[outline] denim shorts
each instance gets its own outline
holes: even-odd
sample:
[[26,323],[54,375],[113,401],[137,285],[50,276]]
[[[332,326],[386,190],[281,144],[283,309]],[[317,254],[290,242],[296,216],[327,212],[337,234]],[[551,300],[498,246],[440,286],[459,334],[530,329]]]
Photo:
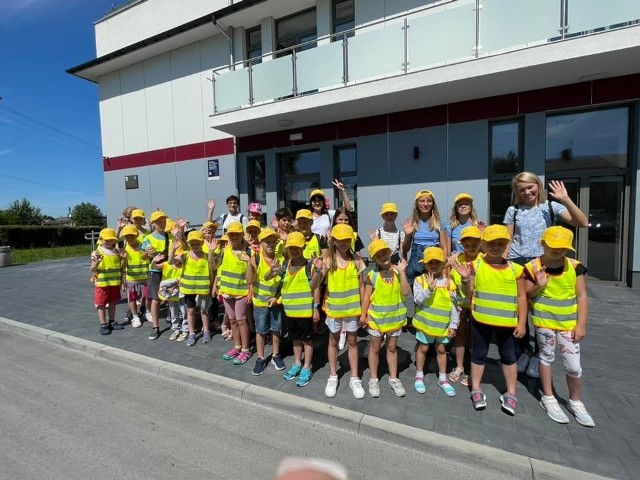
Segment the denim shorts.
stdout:
[[427,335],[421,331],[416,331],[416,340],[422,344],[432,344],[436,343],[447,344],[451,341],[449,337],[433,337]]
[[253,315],[254,316],[256,332],[261,335],[264,335],[270,332],[278,333],[282,333],[282,328],[283,306],[277,305],[271,308],[267,307],[260,307],[254,306]]

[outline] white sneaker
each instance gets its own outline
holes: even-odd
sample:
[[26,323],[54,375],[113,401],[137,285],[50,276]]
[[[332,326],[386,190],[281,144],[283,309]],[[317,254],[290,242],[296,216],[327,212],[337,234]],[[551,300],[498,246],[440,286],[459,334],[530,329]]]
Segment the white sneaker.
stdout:
[[575,417],[577,422],[582,425],[588,427],[594,427],[595,423],[581,401],[575,401],[569,400],[567,403],[567,408]]
[[346,332],[343,330],[341,330],[340,335],[338,347],[340,351],[344,349],[346,345]]
[[359,399],[363,399],[365,396],[365,391],[363,387],[362,388],[362,383],[360,379],[357,377],[352,377],[349,382],[349,385],[352,391],[354,398]]
[[146,312],[145,315],[145,317],[148,322],[152,322],[152,316],[151,312]]
[[389,378],[388,382],[390,387],[394,392],[397,397],[404,397],[406,394],[405,388],[403,386],[401,382],[398,378],[393,379]]
[[530,359],[529,355],[526,353],[522,353],[518,359],[517,362],[517,369],[518,373],[524,373],[527,369],[528,364],[529,366]]
[[141,326],[142,324],[142,323],[138,315],[134,315],[131,321],[131,324],[133,328],[137,328]]
[[368,386],[368,390],[371,397],[375,398],[379,398],[380,397],[380,393],[379,380],[377,379],[370,379]]
[[325,388],[325,396],[332,398],[336,396],[338,385],[338,377],[336,376],[330,376],[327,382],[327,384]]
[[535,356],[530,359],[528,367],[525,374],[531,378],[539,378],[539,365],[540,359],[536,356]]
[[561,424],[565,424],[569,423],[569,419],[563,411],[555,397],[548,397],[542,396],[542,397],[539,403],[540,407],[545,411],[550,418],[556,422]]

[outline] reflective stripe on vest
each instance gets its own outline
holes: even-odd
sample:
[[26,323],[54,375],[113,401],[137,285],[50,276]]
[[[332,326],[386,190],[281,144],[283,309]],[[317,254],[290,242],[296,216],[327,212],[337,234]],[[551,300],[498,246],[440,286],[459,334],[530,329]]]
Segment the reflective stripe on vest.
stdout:
[[[530,299],[531,315],[532,323],[537,327],[545,328],[562,331],[569,331],[574,330],[577,323],[578,308],[576,294],[576,275],[574,263],[569,259],[565,259],[565,265],[563,271],[560,275],[549,275],[546,287],[536,296]],[[540,271],[543,267],[538,258],[524,266],[535,279],[535,271]]]
[[220,294],[224,294],[236,297],[242,297],[248,294],[249,288],[246,279],[247,262],[239,259],[230,246],[224,248],[222,263],[218,269],[219,277],[218,289]]
[[134,249],[128,245],[124,248],[127,256],[126,277],[127,282],[139,282],[146,281],[148,275],[149,263],[147,260],[142,259],[143,251]]
[[210,284],[209,263],[207,257],[195,259],[188,253],[184,253],[184,265],[180,279],[180,293],[187,295],[191,295],[198,294],[205,295],[209,294],[210,288]]
[[517,286],[517,279],[522,272],[522,267],[516,264],[509,263],[506,268],[498,269],[487,264],[480,257],[475,263],[476,274],[475,279],[475,289],[472,301],[472,311],[474,319],[481,323],[501,327],[516,327],[518,323]]
[[313,293],[308,281],[304,264],[294,273],[290,273],[290,266],[288,267],[285,275],[282,281],[281,297],[284,310],[287,316],[293,318],[312,318],[313,314]]
[[[417,306],[412,324],[415,328],[432,337],[447,337],[452,305],[450,287],[448,281],[446,285],[441,287],[437,287],[428,299],[421,305]],[[423,275],[417,279],[423,288],[429,288],[425,284]]]
[[270,267],[262,254],[259,259],[259,263],[257,267],[256,278],[256,282],[254,288],[253,302],[256,307],[267,307],[269,298],[272,298],[276,296],[278,288],[282,280],[280,276],[276,275],[270,280],[265,280],[266,274],[270,271]]
[[368,312],[369,318],[368,324],[372,329],[385,333],[399,330],[407,324],[407,311],[400,289],[400,282],[397,273],[392,271],[392,283],[387,283],[380,272],[369,272],[368,276],[373,285],[373,291],[371,298]]
[[361,315],[361,310],[360,287],[359,276],[354,261],[350,261],[345,269],[337,268],[329,272],[327,278],[327,291],[325,301],[325,311],[327,315],[332,318],[346,318],[357,317]]
[[98,249],[102,256],[97,271],[95,286],[100,287],[117,286],[121,286],[121,277],[122,275],[120,263],[120,258],[114,254],[108,256],[100,246]]

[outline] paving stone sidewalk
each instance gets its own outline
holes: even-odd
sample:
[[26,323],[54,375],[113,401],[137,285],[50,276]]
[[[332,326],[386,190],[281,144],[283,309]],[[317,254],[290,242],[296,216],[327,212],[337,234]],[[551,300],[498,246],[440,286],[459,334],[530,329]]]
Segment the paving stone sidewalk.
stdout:
[[[269,367],[259,378],[251,375],[254,358],[241,367],[222,360],[222,353],[231,346],[218,335],[207,346],[200,341],[193,347],[169,341],[169,325],[161,321],[164,331],[157,341],[148,340],[149,324],[135,330],[129,326],[108,336],[99,335],[97,318],[92,305],[92,290],[87,259],[77,258],[0,268],[0,316],[170,362],[214,373],[265,387],[316,400],[424,429],[499,448],[511,452],[619,479],[636,479],[640,470],[640,376],[635,371],[640,334],[640,291],[589,280],[590,310],[587,338],[583,343],[582,363],[584,374],[583,399],[597,425],[592,430],[578,425],[572,417],[569,425],[559,425],[550,420],[538,405],[538,382],[520,375],[518,389],[519,406],[516,416],[510,417],[501,412],[498,399],[505,386],[497,362],[488,365],[483,386],[488,398],[488,408],[481,413],[473,410],[467,389],[457,385],[457,397],[447,399],[436,385],[435,362],[431,358],[426,380],[428,393],[419,396],[412,388],[414,372],[414,338],[408,333],[402,335],[399,344],[400,377],[407,390],[407,397],[397,399],[387,384],[387,375],[381,378],[382,398],[357,400],[352,397],[348,384],[349,373],[346,352],[341,353],[340,385],[335,399],[327,399],[323,393],[328,374],[325,337],[318,337],[316,343],[317,353],[314,363],[314,378],[304,389],[282,379],[282,374]],[[568,397],[561,358],[558,354],[554,369],[557,392],[563,404]],[[363,336],[359,341],[363,384],[366,390],[369,374],[366,358],[368,338]],[[124,304],[117,307],[117,318],[121,321],[127,310]],[[490,357],[499,358],[493,345]],[[288,366],[292,360],[290,351],[286,360]]]

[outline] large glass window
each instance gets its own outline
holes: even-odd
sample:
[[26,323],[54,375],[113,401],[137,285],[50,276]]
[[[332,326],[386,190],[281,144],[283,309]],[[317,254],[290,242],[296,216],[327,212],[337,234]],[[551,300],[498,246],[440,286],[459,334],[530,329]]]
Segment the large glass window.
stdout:
[[[332,34],[340,33],[355,28],[355,9],[354,0],[333,0]],[[355,32],[351,31],[347,34],[347,38],[353,36]]]
[[282,204],[290,209],[293,213],[302,208],[308,208],[309,196],[312,190],[320,187],[320,177],[319,173],[320,155],[319,149],[306,151],[290,152],[279,154],[280,172],[281,172]]
[[[339,146],[334,148],[334,165],[335,177],[339,179],[344,185],[346,193],[350,201],[356,228],[357,228],[357,150],[355,145],[348,145],[346,146]],[[334,201],[335,202],[333,208],[338,205],[339,200],[339,192],[335,192]]]
[[[279,50],[317,39],[317,27],[316,8],[312,9],[278,20],[276,24],[277,36],[277,50]],[[306,50],[316,46],[314,41],[296,50],[298,51]]]
[[547,116],[546,131],[546,172],[562,171],[578,169],[625,168],[628,163],[628,147],[629,107],[624,107],[558,115]]
[[[258,202],[262,204],[263,208],[263,212],[266,212],[266,175],[265,157],[261,155],[257,156],[252,156],[247,158],[248,172],[248,186],[249,202]],[[263,224],[266,219],[266,213],[263,213]]]
[[489,126],[489,193],[490,223],[502,223],[506,211],[511,202],[511,180],[514,175],[522,170],[524,145],[523,136],[523,119],[514,119],[514,120],[491,122]]
[[260,25],[256,27],[246,31],[246,46],[247,50],[246,55],[246,59],[250,61],[254,65],[261,62],[262,48],[261,29]]

